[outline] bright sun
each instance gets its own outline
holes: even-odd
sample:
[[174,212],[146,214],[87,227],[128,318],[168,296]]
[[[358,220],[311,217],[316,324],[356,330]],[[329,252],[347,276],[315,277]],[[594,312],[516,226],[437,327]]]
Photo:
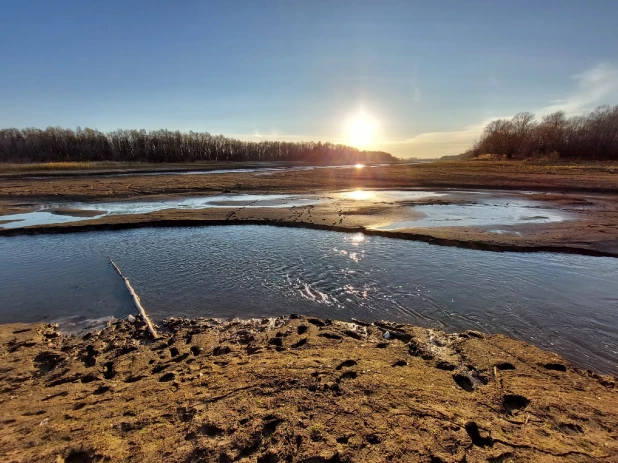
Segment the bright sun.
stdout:
[[365,147],[374,141],[376,126],[375,121],[370,117],[364,114],[359,114],[350,119],[347,128],[348,140],[348,144],[360,148]]

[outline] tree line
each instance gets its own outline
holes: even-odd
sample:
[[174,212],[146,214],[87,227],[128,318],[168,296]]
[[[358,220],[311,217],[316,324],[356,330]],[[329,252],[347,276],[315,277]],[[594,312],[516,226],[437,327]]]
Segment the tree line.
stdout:
[[527,112],[519,113],[509,120],[505,119],[494,120],[486,126],[482,135],[465,157],[478,157],[484,155],[501,155],[509,159],[533,158],[550,156],[571,159],[612,160],[618,160],[618,106],[602,106],[589,113],[568,118],[563,111],[554,112],[543,117],[537,122],[533,113]]
[[320,164],[346,164],[372,162],[390,162],[398,160],[389,153],[378,151],[362,151],[356,148],[340,144],[316,142],[243,141],[205,132],[185,132],[165,130],[148,131],[144,130],[117,130],[105,133],[91,128],[68,129],[57,127],[49,127],[44,130],[35,128],[17,129],[0,129],[0,162],[69,162],[92,161],[125,161],[162,163],[170,162],[221,161],[298,161]]

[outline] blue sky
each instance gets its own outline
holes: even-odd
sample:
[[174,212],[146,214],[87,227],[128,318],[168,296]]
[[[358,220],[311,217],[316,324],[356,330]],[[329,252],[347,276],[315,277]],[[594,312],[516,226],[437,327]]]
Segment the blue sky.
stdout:
[[618,2],[597,0],[489,1],[244,1],[52,1],[4,0],[0,5],[0,127],[86,126],[108,131],[117,128],[174,129],[204,131],[245,139],[312,140],[347,142],[346,123],[361,110],[376,122],[376,137],[370,148],[382,149],[398,156],[430,157],[463,152],[489,120],[529,110],[541,115],[557,108],[575,114],[602,104],[618,104]]

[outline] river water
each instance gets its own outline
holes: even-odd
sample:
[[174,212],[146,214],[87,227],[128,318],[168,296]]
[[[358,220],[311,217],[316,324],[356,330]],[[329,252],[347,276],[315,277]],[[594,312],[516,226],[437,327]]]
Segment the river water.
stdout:
[[257,317],[296,313],[336,319],[392,320],[452,331],[475,329],[491,333],[503,333],[559,353],[580,366],[617,374],[618,368],[618,259],[547,253],[499,253],[434,246],[424,243],[316,230],[236,225],[215,227],[146,229],[78,234],[0,237],[0,322],[60,321],[67,326],[74,322],[110,316],[121,317],[135,312],[123,282],[108,263],[111,256],[134,286],[148,312],[156,319],[172,316]]

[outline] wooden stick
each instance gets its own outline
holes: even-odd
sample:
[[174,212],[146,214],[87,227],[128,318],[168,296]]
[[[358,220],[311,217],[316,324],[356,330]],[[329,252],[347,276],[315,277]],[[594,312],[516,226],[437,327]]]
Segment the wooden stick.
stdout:
[[139,297],[131,285],[129,281],[122,273],[118,267],[111,258],[109,260],[117,272],[123,279],[127,288],[132,296],[136,307],[138,311],[145,321],[150,332],[152,337],[157,340],[158,336],[153,325],[147,315],[142,305]]

